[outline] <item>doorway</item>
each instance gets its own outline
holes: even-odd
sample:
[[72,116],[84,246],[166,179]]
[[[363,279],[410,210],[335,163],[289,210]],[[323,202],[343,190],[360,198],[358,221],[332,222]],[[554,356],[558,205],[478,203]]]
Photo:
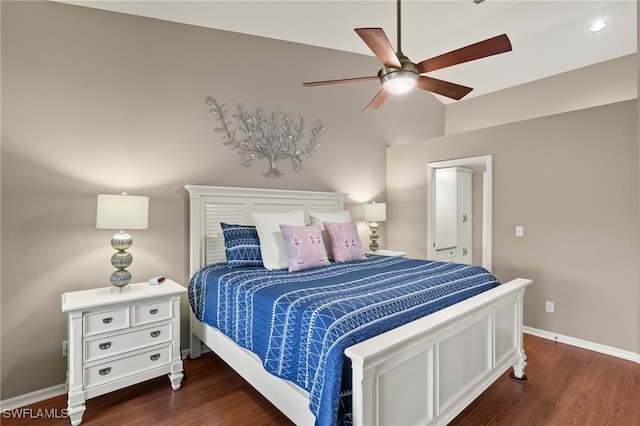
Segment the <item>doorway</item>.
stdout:
[[462,167],[471,169],[482,174],[482,210],[481,233],[482,237],[481,252],[481,265],[486,269],[491,271],[492,263],[492,208],[492,155],[462,158],[428,163],[427,180],[427,256],[428,259],[435,259],[436,252],[435,247],[435,185],[436,181],[435,176],[436,169],[451,167]]

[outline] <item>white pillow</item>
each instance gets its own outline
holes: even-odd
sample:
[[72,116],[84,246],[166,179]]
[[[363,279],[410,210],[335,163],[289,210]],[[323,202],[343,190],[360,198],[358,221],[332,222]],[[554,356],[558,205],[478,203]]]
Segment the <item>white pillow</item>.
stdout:
[[260,248],[264,266],[267,270],[275,270],[288,268],[288,258],[285,246],[284,239],[279,226],[279,224],[305,226],[303,210],[295,210],[297,211],[266,213],[252,213],[253,221],[260,240]]
[[341,211],[333,212],[316,212],[310,211],[309,213],[311,224],[319,223],[321,225],[321,229],[324,229],[324,225],[323,222],[340,223],[347,223],[352,221],[350,211],[346,210]]
[[334,259],[331,241],[324,227],[324,222],[339,223],[348,223],[352,221],[350,211],[346,210],[333,212],[316,212],[310,211],[309,213],[311,224],[319,223],[320,224],[322,236],[326,252],[330,260]]

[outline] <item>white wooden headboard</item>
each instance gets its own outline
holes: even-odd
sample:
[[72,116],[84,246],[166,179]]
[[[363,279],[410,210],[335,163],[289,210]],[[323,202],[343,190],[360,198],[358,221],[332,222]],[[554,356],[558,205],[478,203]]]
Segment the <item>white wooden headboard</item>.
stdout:
[[235,224],[253,225],[251,213],[258,212],[280,212],[303,209],[305,215],[305,221],[309,224],[309,211],[326,212],[342,211],[344,206],[345,193],[265,189],[224,187],[193,185],[186,185],[185,189],[190,193],[190,276],[206,265],[213,263],[226,261],[223,237],[220,222]]

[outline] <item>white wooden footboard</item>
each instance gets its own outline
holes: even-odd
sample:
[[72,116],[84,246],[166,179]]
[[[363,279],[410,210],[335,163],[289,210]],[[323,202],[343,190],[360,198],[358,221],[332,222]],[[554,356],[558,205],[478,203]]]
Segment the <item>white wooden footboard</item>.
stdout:
[[353,361],[353,393],[354,425],[416,425],[447,424],[512,365],[516,377],[523,377],[526,357],[522,345],[522,311],[524,290],[533,281],[525,279],[516,279],[487,292],[346,349],[346,353]]

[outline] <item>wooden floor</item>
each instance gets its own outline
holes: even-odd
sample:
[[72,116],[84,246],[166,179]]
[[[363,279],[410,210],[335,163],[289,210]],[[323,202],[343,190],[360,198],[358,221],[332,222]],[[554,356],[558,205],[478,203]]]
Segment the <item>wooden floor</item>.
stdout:
[[[609,425],[632,426],[640,425],[640,364],[581,349],[525,334],[525,350],[528,356],[526,371],[529,381],[523,384],[513,382],[506,373],[449,425],[567,425],[590,426]],[[163,377],[89,400],[82,425],[132,424],[145,425],[286,425],[293,424],[214,355],[209,352],[196,360],[185,360],[185,367],[188,377],[179,391],[172,391],[167,378]],[[4,412],[0,420],[3,425],[69,425],[69,419],[10,419]],[[61,413],[66,406],[66,394],[28,407],[34,416],[41,409],[51,412],[56,409]]]

